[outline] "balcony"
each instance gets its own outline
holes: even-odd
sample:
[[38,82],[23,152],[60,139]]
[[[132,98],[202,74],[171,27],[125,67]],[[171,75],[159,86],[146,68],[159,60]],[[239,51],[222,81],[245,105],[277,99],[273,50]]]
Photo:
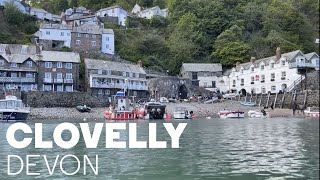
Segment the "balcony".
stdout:
[[[104,84],[95,82],[91,82],[90,85],[91,88],[110,88],[110,89],[114,88],[118,89],[122,89],[126,86],[123,84]],[[130,90],[148,90],[147,86],[135,85],[129,85],[126,87]]]
[[63,83],[63,79],[61,78],[55,78],[54,81],[54,83]]
[[73,83],[73,79],[69,79],[55,78],[44,78],[43,81],[45,83]]
[[295,68],[303,69],[306,68],[315,68],[315,65],[311,63],[298,63],[294,62],[296,63],[289,63],[289,67],[290,69]]
[[43,81],[45,83],[53,83],[53,78],[44,78]]
[[73,83],[73,79],[64,79],[64,83]]
[[25,77],[0,77],[0,82],[3,83],[33,83],[35,82],[35,78]]

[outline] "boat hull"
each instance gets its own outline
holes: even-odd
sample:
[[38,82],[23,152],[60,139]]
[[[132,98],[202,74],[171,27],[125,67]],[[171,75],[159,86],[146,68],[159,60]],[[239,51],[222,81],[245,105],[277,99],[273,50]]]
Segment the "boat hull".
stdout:
[[243,101],[239,103],[245,106],[255,106],[256,105],[255,102],[246,102]]
[[29,113],[27,112],[13,112],[7,111],[9,112],[1,112],[3,113],[3,117],[2,117],[1,121],[26,121],[29,115]]
[[105,114],[105,118],[111,120],[135,120],[136,118],[136,113],[133,111],[122,111],[112,112],[110,113],[106,111]]
[[219,115],[221,119],[234,118],[243,118],[245,117],[244,112],[236,111],[231,111],[229,112],[219,112]]
[[320,117],[319,112],[305,112],[305,116],[308,117],[316,117],[316,118]]
[[248,117],[251,118],[266,118],[270,117],[269,113],[266,113],[266,115],[263,115],[263,113],[255,111],[249,111],[248,113]]

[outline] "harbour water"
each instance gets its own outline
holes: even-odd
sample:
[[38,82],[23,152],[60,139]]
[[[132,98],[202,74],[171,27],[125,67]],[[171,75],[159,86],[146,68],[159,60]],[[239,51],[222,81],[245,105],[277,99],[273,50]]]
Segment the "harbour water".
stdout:
[[[101,138],[97,149],[87,149],[82,138],[75,148],[64,150],[54,145],[53,149],[36,149],[31,145],[24,149],[13,149],[6,140],[6,130],[12,124],[0,123],[0,179],[77,179],[173,179],[177,180],[194,179],[241,179],[245,180],[254,179],[319,179],[319,119],[296,119],[275,118],[267,120],[255,119],[231,120],[209,119],[202,119],[190,121],[178,121],[182,122],[189,122],[180,139],[180,149],[105,149],[105,138]],[[99,173],[97,177],[89,168],[87,175],[83,176],[83,166],[77,175],[66,177],[57,166],[53,175],[50,177],[45,163],[41,158],[34,162],[37,166],[32,167],[32,171],[40,172],[41,176],[26,176],[25,168],[18,176],[7,176],[7,158],[9,154],[24,157],[31,154],[47,155],[51,168],[56,155],[74,154],[82,159],[83,154],[93,158],[99,154]],[[52,134],[55,127],[62,121],[42,121],[45,140],[53,139]],[[148,121],[138,121],[138,140],[148,140]],[[171,140],[163,126],[159,124],[157,134],[157,140]],[[78,163],[70,160],[63,163],[70,171],[76,169]],[[127,130],[120,133],[122,140],[128,140]],[[93,126],[97,122],[105,122],[102,120],[86,122]],[[34,128],[35,121],[28,121],[28,125]],[[17,132],[16,137],[21,139],[22,134]],[[78,126],[82,120],[74,120]],[[16,169],[17,164],[13,164],[11,168]],[[68,139],[69,133],[63,135]],[[160,124],[165,121],[155,121]],[[166,121],[168,122],[179,123],[176,121]],[[106,137],[103,133],[101,137]]]

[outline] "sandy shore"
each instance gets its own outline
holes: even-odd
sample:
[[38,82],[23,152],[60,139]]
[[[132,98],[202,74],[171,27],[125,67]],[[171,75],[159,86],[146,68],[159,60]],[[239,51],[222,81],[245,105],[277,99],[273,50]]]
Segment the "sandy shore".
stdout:
[[[240,110],[246,113],[250,110],[257,110],[261,111],[259,107],[249,107],[241,105],[238,101],[225,101],[220,103],[208,104],[203,104],[195,102],[187,103],[188,102],[176,103],[170,103],[166,104],[167,106],[167,113],[170,113],[172,117],[175,106],[176,107],[181,106],[187,107],[190,110],[194,111],[196,118],[211,117],[213,118],[218,117],[218,112],[223,109],[234,110]],[[59,119],[63,120],[74,119],[100,119],[104,117],[103,113],[106,108],[93,108],[90,113],[82,113],[78,112],[75,108],[32,108],[31,110],[30,119]],[[275,109],[273,110],[269,109],[266,111],[271,113],[271,117],[304,117],[302,115],[297,113],[297,115],[293,116],[292,110],[288,109]]]

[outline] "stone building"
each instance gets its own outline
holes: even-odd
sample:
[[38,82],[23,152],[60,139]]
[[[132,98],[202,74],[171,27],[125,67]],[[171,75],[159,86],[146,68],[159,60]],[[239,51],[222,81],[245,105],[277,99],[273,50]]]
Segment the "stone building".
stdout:
[[116,92],[121,90],[126,89],[129,96],[135,96],[138,98],[143,98],[147,96],[147,85],[146,74],[144,70],[141,66],[136,64],[122,63],[118,62],[101,60],[93,59],[85,59],[86,85],[86,90],[93,95],[98,96],[109,98],[116,94]]
[[115,23],[121,26],[126,26],[127,15],[128,15],[127,11],[125,10],[121,7],[117,5],[113,6],[101,9],[96,12],[96,16],[108,21],[112,23]]

